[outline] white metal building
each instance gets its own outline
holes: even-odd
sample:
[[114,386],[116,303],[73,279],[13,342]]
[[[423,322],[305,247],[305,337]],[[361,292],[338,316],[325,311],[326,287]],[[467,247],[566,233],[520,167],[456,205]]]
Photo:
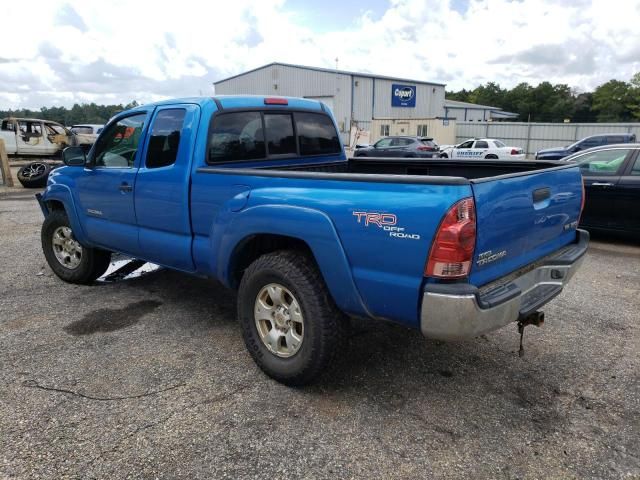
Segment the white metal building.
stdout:
[[[350,144],[355,132],[366,132],[371,142],[380,136],[393,134],[416,135],[431,135],[429,124],[436,119],[445,118],[445,85],[439,83],[328,69],[280,63],[273,63],[221,80],[214,82],[216,94],[249,94],[295,96],[320,100],[332,109],[344,141]],[[454,122],[438,120],[446,125],[447,137],[455,137]],[[377,130],[372,129],[375,119]],[[445,139],[437,138],[443,144]]]
[[507,112],[498,107],[495,107],[451,100],[446,99],[444,105],[445,117],[453,120],[469,122],[476,121],[485,121],[514,120],[518,117],[518,113]]

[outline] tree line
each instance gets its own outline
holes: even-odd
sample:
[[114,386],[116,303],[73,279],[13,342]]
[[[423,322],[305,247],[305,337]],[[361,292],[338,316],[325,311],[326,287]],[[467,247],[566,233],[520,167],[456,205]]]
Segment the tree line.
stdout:
[[578,92],[565,84],[553,84],[545,81],[534,87],[526,83],[521,83],[511,89],[504,89],[494,82],[489,82],[472,90],[463,89],[459,91],[446,93],[447,99],[498,107],[518,114],[517,121],[556,122],[563,122],[567,119],[572,122],[640,122],[640,72],[635,74],[629,82],[615,80],[611,80],[599,86],[592,92]]
[[37,118],[54,121],[67,126],[78,124],[105,124],[114,115],[124,110],[138,106],[138,102],[133,101],[125,105],[120,104],[116,105],[97,105],[96,103],[84,104],[74,104],[72,108],[61,107],[43,107],[38,110],[23,109],[13,110],[0,110],[0,118],[13,116],[14,117]]

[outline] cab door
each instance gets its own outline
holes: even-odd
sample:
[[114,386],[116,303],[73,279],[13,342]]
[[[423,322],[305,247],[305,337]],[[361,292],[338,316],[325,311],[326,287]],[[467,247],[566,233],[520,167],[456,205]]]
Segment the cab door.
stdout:
[[16,146],[18,154],[29,155],[45,155],[47,152],[45,146],[46,137],[44,135],[42,122],[29,120],[18,120],[18,129],[16,132]]
[[389,156],[393,140],[392,138],[388,137],[380,140],[374,144],[374,148],[372,154],[372,156],[376,157],[381,156],[379,157]]
[[78,198],[79,213],[83,218],[83,224],[87,236],[91,242],[104,248],[134,255],[140,254],[134,200],[136,176],[140,163],[140,144],[146,128],[150,111],[137,111],[110,123],[93,147],[83,174],[78,177],[75,190]]
[[471,149],[474,143],[474,140],[468,140],[453,148],[451,158],[456,159],[465,159],[471,157]]
[[136,180],[135,196],[135,207],[138,226],[140,246],[145,255],[157,262],[180,270],[191,271],[195,270],[191,252],[192,240],[190,209],[189,203],[191,154],[195,144],[195,136],[200,116],[198,106],[193,104],[175,104],[156,108],[152,118]]
[[576,158],[575,162],[579,163],[585,187],[585,205],[581,220],[581,224],[592,227],[608,229],[615,228],[620,221],[619,217],[622,213],[615,206],[615,202],[618,195],[618,190],[622,172],[626,164],[626,160],[634,150],[627,148],[613,148],[587,153]]
[[619,228],[632,232],[640,233],[640,150],[636,150],[628,165],[620,179],[617,186],[617,190],[616,209],[620,212],[621,216],[619,224]]

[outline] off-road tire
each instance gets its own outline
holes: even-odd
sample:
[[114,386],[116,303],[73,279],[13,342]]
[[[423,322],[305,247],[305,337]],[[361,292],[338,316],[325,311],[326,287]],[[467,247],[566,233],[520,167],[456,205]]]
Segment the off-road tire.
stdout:
[[104,250],[82,246],[82,253],[80,264],[74,269],[67,268],[58,261],[53,249],[53,233],[60,227],[67,227],[71,228],[68,218],[65,212],[60,210],[53,210],[44,220],[41,231],[41,241],[44,254],[49,266],[58,277],[68,283],[81,284],[90,284],[103,274],[108,268],[111,260],[111,253]]
[[[285,385],[298,386],[310,384],[331,365],[337,354],[343,351],[348,339],[348,318],[338,310],[313,259],[307,253],[291,250],[282,250],[261,256],[248,267],[241,280],[238,295],[238,316],[246,346],[257,365],[269,376]],[[304,321],[304,334],[302,344],[293,356],[286,358],[278,357],[267,348],[261,339],[257,329],[254,314],[255,302],[261,289],[271,283],[280,284],[290,291],[300,305]]]

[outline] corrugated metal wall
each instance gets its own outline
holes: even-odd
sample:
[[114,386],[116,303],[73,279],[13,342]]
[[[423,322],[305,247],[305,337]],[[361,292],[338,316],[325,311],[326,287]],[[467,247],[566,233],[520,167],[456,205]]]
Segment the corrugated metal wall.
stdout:
[[273,65],[222,82],[215,85],[216,94],[241,94],[278,95],[302,97],[332,97],[333,112],[342,134],[348,135],[351,118],[351,76],[338,73],[323,72],[279,65]]
[[613,133],[635,133],[640,140],[640,123],[537,123],[515,122],[466,122],[458,121],[456,129],[456,144],[469,138],[480,137],[497,138],[512,146],[524,148],[529,155],[534,155],[537,150],[567,145],[590,135]]
[[371,122],[373,115],[373,78],[353,76],[353,81],[353,119],[357,124],[358,128],[370,129],[366,124]]

